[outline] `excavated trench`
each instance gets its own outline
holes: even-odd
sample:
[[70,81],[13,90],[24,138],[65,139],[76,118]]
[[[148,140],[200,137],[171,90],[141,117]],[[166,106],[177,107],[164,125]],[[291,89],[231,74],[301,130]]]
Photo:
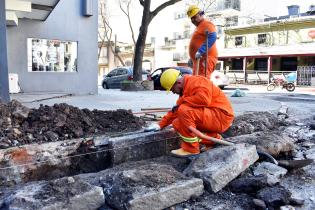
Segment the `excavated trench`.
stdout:
[[[145,122],[138,118],[133,116],[130,111],[120,110],[107,112],[82,110],[65,104],[56,105],[52,107],[42,106],[37,110],[30,110],[13,100],[8,106],[1,104],[0,113],[3,119],[0,123],[2,129],[0,141],[0,171],[0,200],[9,194],[10,190],[29,182],[43,180],[52,180],[57,178],[89,173],[95,173],[121,165],[132,168],[131,162],[151,159],[167,155],[169,151],[178,147],[179,140],[176,134],[171,128],[160,132],[154,132],[144,133],[141,129]],[[275,133],[271,132],[280,128],[284,131],[288,123],[277,119],[273,114],[265,113],[251,113],[240,116],[234,121],[233,125],[225,134],[225,138],[232,138],[236,141],[253,142],[253,138],[257,147],[266,148],[274,155],[282,158],[288,155],[293,150],[292,143],[278,141],[271,138],[275,136],[281,136],[281,132]],[[179,208],[215,207],[220,202],[232,201],[230,208],[235,207],[236,203],[246,209],[253,209],[251,194],[240,194],[236,196],[223,189],[218,194],[206,193],[201,198],[194,198],[177,206]],[[178,162],[167,158],[162,162],[167,162],[178,171],[182,172],[190,162]],[[271,135],[269,144],[260,143],[266,140],[264,130]],[[62,134],[61,129],[67,131]],[[40,138],[37,136],[45,136]],[[23,134],[19,133],[17,129]]]

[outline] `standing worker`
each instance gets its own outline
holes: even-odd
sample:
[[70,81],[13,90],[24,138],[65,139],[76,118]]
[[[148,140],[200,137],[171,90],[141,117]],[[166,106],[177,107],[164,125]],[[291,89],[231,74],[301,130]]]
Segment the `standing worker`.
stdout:
[[193,74],[196,75],[204,76],[210,79],[211,73],[214,71],[217,61],[218,54],[215,42],[217,38],[216,31],[214,24],[208,20],[204,18],[204,11],[200,10],[197,6],[193,5],[188,8],[187,13],[188,17],[190,18],[192,23],[196,26],[196,28],[192,35],[189,46],[189,55],[193,63]]
[[[203,144],[208,148],[211,148],[214,143],[208,140],[205,140],[205,137],[213,137],[217,139],[221,139],[221,133],[228,129],[231,125],[234,118],[234,114],[231,104],[225,94],[208,79],[202,76],[198,76],[186,75],[182,76],[178,70],[172,69],[168,69],[162,73],[160,80],[162,87],[167,90],[179,95],[179,97],[173,109],[166,114],[159,123],[155,123],[147,127],[144,131],[157,131],[164,128],[172,123],[174,129],[177,131],[182,140],[180,149],[172,150],[171,153],[176,156],[182,157],[186,157],[198,154],[200,153],[199,142]],[[203,135],[203,138],[199,137]]]

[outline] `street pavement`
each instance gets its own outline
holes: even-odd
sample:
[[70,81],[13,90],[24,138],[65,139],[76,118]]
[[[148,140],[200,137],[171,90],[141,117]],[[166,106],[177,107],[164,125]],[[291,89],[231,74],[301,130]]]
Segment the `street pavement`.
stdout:
[[[164,91],[139,91],[135,92],[129,91],[121,91],[117,89],[104,90],[100,86],[98,95],[73,95],[58,93],[27,93],[11,94],[11,99],[15,99],[19,101],[24,105],[31,108],[38,108],[42,104],[51,106],[56,103],[66,103],[81,108],[105,110],[128,109],[132,110],[133,112],[137,112],[141,111],[141,108],[163,108],[167,107],[171,108],[176,102],[178,96],[172,93],[168,94]],[[281,106],[281,102],[273,100],[258,94],[254,94],[254,92],[258,92],[262,87],[251,90],[251,87],[243,86],[239,86],[235,87],[231,86],[224,91],[229,98],[233,106],[234,111],[237,116],[247,111],[269,111],[276,112]],[[237,87],[244,90],[246,94],[245,97],[230,97],[232,93]]]

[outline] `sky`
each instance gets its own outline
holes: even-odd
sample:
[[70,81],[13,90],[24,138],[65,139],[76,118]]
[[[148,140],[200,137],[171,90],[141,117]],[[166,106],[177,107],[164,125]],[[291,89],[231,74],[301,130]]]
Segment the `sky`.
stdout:
[[[315,5],[315,0],[242,0],[241,6],[244,10],[244,15],[255,16],[259,15],[261,16],[266,15],[266,17],[271,16],[278,16],[287,15],[288,11],[287,6],[292,5],[299,5],[301,14],[308,11],[310,5]],[[173,37],[173,30],[175,26],[179,23],[174,21],[174,15],[175,11],[181,11],[186,12],[186,6],[181,3],[175,3],[177,4],[168,7],[161,11],[152,21],[149,26],[147,40],[150,40],[150,37],[156,37],[156,42],[158,43],[165,39],[163,37]],[[109,14],[110,18],[109,20],[114,34],[117,34],[117,40],[124,42],[131,43],[132,41],[128,24],[128,20],[126,16],[120,11],[119,7],[118,0],[109,1]],[[142,12],[142,6],[140,5],[138,0],[132,0],[131,11],[131,19],[135,33],[137,38],[138,33],[141,22]],[[167,1],[168,0],[151,0],[151,12],[159,5]],[[185,0],[185,1],[189,3],[189,0]]]

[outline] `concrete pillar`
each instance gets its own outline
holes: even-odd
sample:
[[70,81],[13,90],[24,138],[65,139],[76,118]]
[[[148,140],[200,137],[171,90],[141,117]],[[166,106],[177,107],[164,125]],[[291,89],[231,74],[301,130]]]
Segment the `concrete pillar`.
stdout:
[[243,69],[244,79],[244,83],[247,83],[247,76],[246,72],[247,62],[247,57],[244,57],[243,60]]
[[268,70],[268,84],[269,84],[271,76],[272,64],[272,56],[269,56],[268,59],[267,72]]
[[5,0],[0,0],[0,50],[0,99],[5,102],[9,102],[10,100],[9,91],[8,76],[8,72],[7,53],[6,32],[6,19],[5,4]]

